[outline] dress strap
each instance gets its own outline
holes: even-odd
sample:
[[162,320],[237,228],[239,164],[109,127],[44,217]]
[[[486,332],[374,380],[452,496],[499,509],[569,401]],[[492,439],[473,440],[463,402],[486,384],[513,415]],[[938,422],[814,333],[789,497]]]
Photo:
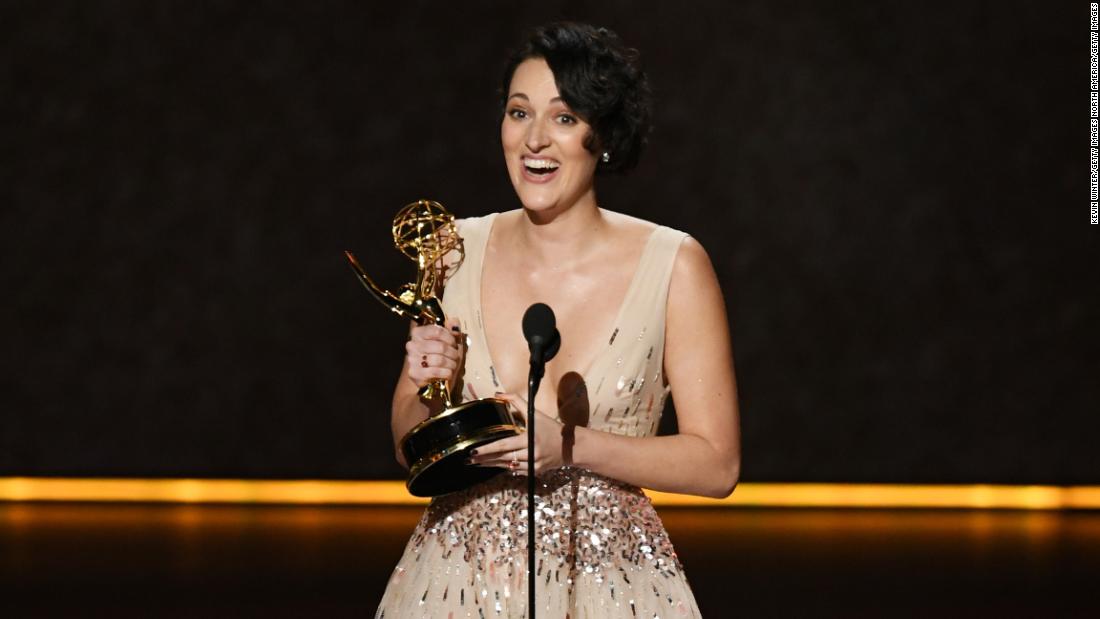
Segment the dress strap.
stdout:
[[460,322],[460,329],[467,334],[470,345],[467,350],[461,392],[463,401],[483,397],[499,387],[485,341],[483,320],[480,311],[481,273],[487,243],[496,213],[480,217],[475,217],[458,220],[456,224],[459,235],[463,240],[464,259],[445,284],[442,302],[444,310],[448,317],[456,317]]
[[492,213],[488,215],[457,220],[456,225],[459,235],[462,239],[465,256],[462,270],[467,272],[480,271],[489,236],[496,213]]
[[659,323],[663,326],[667,297],[672,273],[679,247],[688,235],[683,232],[660,225],[654,232],[639,265],[639,273],[644,275],[638,278],[637,287],[629,303],[635,308],[650,308],[659,318]]
[[[659,225],[651,234],[642,255],[629,290],[609,335],[608,346],[585,375],[590,385],[590,396],[597,410],[602,405],[604,411],[594,410],[594,415],[610,415],[614,402],[605,400],[607,389],[620,396],[624,389],[633,394],[636,386],[646,385],[646,389],[654,389],[662,378],[665,321],[668,290],[674,263],[680,244],[687,235],[682,232]],[[634,430],[621,425],[616,426],[608,419],[607,429],[620,433],[636,435]],[[636,424],[642,420],[633,415],[629,423]],[[631,406],[635,411],[640,400]],[[662,391],[660,402],[665,397]],[[625,411],[618,409],[620,416]],[[659,411],[653,418],[659,418]]]

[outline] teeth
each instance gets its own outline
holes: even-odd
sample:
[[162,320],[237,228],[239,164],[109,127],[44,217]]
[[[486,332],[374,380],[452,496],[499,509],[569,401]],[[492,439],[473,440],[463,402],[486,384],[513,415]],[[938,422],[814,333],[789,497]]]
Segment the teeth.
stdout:
[[526,167],[534,169],[554,169],[558,168],[560,164],[549,160],[537,159],[525,159],[524,163]]

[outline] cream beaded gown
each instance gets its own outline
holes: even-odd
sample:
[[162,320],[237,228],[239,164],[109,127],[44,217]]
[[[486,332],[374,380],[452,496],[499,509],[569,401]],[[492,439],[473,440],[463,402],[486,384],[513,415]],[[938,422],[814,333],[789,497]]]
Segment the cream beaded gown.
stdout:
[[[639,488],[568,466],[539,478],[536,500],[536,573],[537,617],[549,619],[659,618],[700,617],[699,610],[668,536],[650,501]],[[435,498],[422,517],[387,585],[375,619],[523,617],[527,616],[526,479],[505,473],[469,489]],[[666,299],[673,263],[684,233],[658,226],[649,238],[605,348],[582,377],[572,373],[572,384],[558,386],[560,416],[576,424],[621,435],[644,436],[655,434],[668,390],[662,370]],[[489,355],[480,312],[481,266],[494,215],[458,222],[467,257],[446,284],[443,301],[446,314],[463,320],[469,343],[461,389],[462,401],[486,397],[501,390]]]

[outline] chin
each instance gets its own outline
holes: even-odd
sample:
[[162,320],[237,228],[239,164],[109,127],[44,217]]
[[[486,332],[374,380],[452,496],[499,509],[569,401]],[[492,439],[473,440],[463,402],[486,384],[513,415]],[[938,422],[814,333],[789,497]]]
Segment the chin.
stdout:
[[558,201],[553,199],[537,197],[533,198],[520,195],[520,202],[525,210],[540,212],[544,212],[552,210],[558,205]]
[[534,211],[546,211],[551,210],[557,206],[560,202],[559,197],[550,195],[543,191],[534,191],[529,187],[522,186],[514,187],[517,196],[524,209]]

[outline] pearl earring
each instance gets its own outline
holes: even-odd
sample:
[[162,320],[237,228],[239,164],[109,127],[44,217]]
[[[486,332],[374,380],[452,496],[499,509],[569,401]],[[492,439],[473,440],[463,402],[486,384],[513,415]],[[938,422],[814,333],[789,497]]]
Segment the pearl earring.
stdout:
[[609,152],[605,151],[604,151],[601,157],[602,162],[607,163],[610,161],[610,156]]

